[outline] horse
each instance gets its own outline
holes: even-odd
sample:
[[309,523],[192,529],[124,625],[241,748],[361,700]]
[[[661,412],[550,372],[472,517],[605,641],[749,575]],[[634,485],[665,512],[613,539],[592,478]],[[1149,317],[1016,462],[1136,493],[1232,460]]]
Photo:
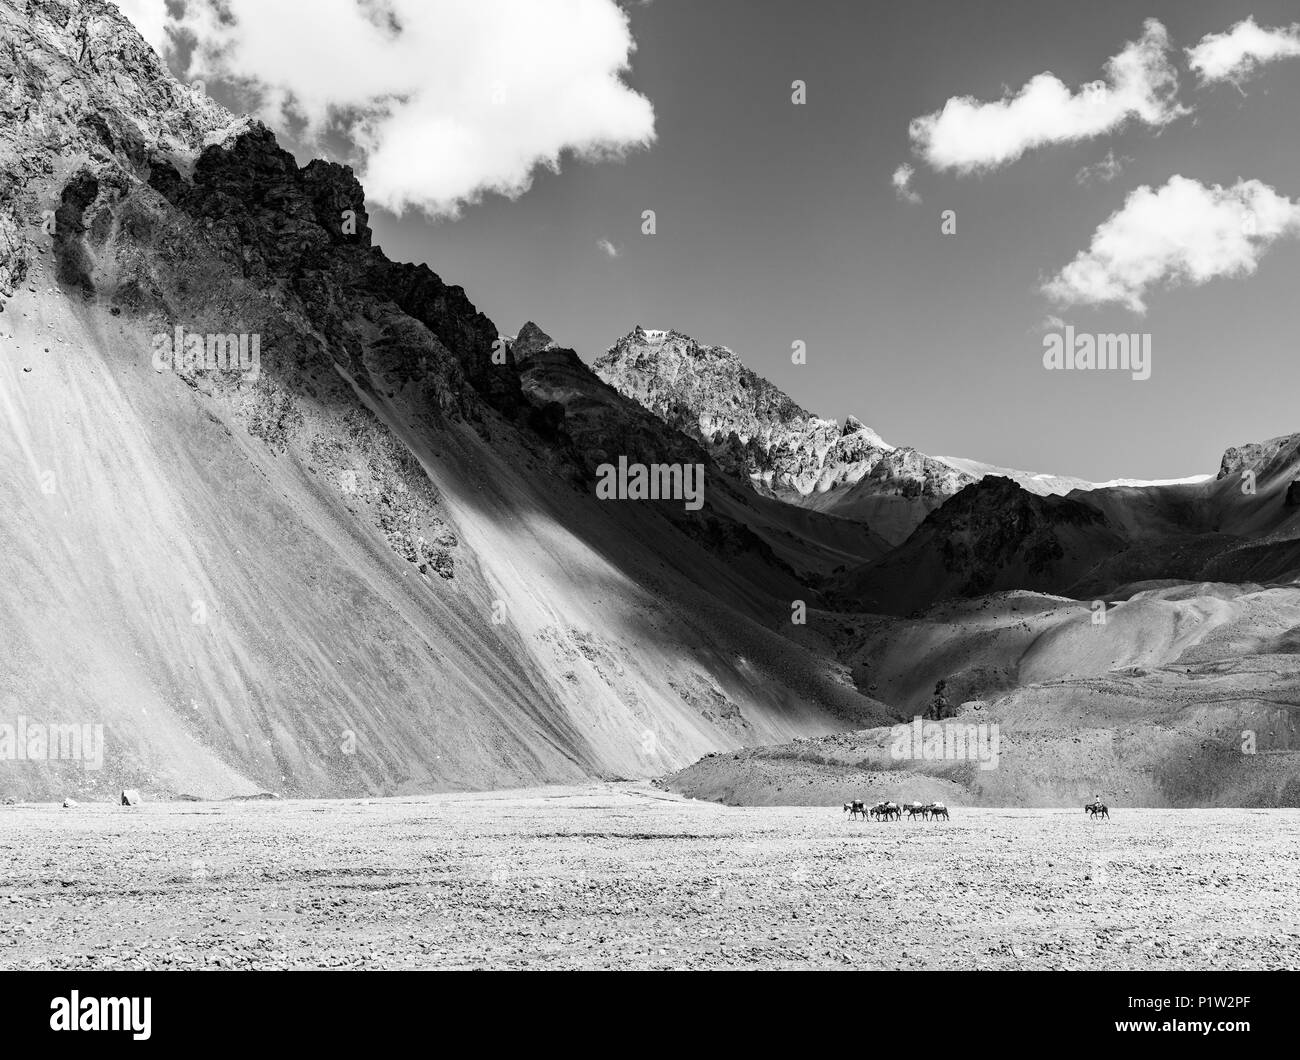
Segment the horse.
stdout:
[[909,821],[920,815],[924,819],[928,819],[930,807],[917,802],[914,802],[903,807],[909,817]]
[[855,800],[850,803],[844,803],[843,808],[844,812],[849,812],[851,820],[860,814],[865,820],[866,814],[865,803],[861,800]]
[[901,819],[902,811],[902,807],[897,804],[886,801],[880,805],[881,815],[886,819]]
[[1093,802],[1095,803],[1085,805],[1084,809],[1095,819],[1100,817],[1109,818],[1108,806],[1100,802]]
[[927,807],[930,817],[936,819],[940,817],[946,820],[950,819],[948,808],[942,803],[937,802],[931,804]]

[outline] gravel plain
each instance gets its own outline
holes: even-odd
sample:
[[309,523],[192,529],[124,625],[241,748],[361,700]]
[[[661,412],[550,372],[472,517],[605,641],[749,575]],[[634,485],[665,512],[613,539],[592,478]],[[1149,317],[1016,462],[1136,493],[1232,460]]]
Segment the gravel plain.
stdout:
[[664,794],[648,784],[603,785],[373,800],[176,802],[128,808],[106,805],[0,805],[0,968],[122,969],[217,968],[931,968],[1144,969],[1300,967],[1300,810],[1113,810],[1110,822],[1092,822],[1081,810],[953,809],[951,822],[851,822],[839,807],[731,807]]

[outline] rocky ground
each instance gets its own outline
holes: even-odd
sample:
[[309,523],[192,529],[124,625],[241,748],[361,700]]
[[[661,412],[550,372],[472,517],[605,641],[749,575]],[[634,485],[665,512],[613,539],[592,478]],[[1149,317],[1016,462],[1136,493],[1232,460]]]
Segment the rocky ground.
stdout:
[[1114,810],[1111,822],[1093,823],[1080,810],[954,809],[950,823],[851,823],[837,806],[736,808],[664,795],[645,785],[628,784],[366,801],[159,802],[131,809],[94,803],[67,810],[32,803],[0,807],[0,968],[804,968],[1300,968],[1300,810]]

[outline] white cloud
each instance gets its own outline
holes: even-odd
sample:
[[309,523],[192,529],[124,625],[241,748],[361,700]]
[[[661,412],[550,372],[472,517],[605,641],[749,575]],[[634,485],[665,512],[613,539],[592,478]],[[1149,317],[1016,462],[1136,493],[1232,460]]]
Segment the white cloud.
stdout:
[[892,175],[891,182],[897,196],[900,200],[915,204],[922,202],[921,196],[912,188],[911,184],[915,171],[912,165],[906,163],[899,165]]
[[174,47],[188,32],[198,40],[187,76],[232,82],[251,94],[260,117],[278,131],[292,129],[313,146],[326,137],[351,144],[354,164],[372,202],[398,213],[414,207],[434,216],[452,216],[490,191],[515,198],[529,189],[537,166],[557,171],[566,151],[588,161],[613,159],[655,140],[653,105],[621,80],[635,46],[624,11],[612,0],[473,0],[313,0],[309,12],[292,0],[222,0],[221,8],[191,0],[178,17],[168,13],[163,0],[123,0],[121,7],[151,43]]
[[116,5],[131,22],[144,39],[159,55],[163,55],[167,43],[166,26],[168,17],[165,5],[154,0],[112,0]]
[[1104,78],[1073,91],[1049,71],[1035,76],[1016,93],[994,102],[981,102],[971,97],[951,97],[940,110],[912,120],[909,131],[914,151],[936,170],[953,170],[962,175],[995,169],[1013,163],[1029,150],[1042,146],[1086,140],[1115,131],[1134,119],[1152,127],[1162,127],[1188,111],[1177,103],[1178,77],[1170,58],[1168,34],[1161,22],[1147,19],[1142,36],[1107,61]]
[[1133,160],[1125,156],[1116,156],[1111,149],[1104,158],[1092,165],[1082,167],[1076,174],[1076,184],[1087,185],[1094,183],[1109,183],[1120,175],[1125,165]]
[[1205,35],[1196,46],[1186,50],[1189,65],[1198,75],[1202,84],[1220,81],[1240,82],[1266,63],[1289,57],[1300,57],[1300,23],[1274,29],[1260,27],[1251,16],[1233,25],[1226,33]]
[[611,259],[618,258],[621,252],[612,242],[605,238],[602,238],[597,241],[597,247]]
[[1293,202],[1257,180],[1238,181],[1233,187],[1207,186],[1183,176],[1175,176],[1157,190],[1144,185],[1130,193],[1123,206],[1098,227],[1088,248],[1042,287],[1045,294],[1057,302],[1069,305],[1119,303],[1138,313],[1146,312],[1146,298],[1151,289],[1185,284],[1197,286],[1218,278],[1252,275],[1269,246],[1283,237],[1300,235],[1300,201]]

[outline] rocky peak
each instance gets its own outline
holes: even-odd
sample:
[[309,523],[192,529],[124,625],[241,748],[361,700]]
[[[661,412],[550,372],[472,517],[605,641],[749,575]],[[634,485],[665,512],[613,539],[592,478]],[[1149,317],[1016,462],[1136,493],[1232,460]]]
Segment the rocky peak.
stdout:
[[619,382],[640,392],[647,401],[665,405],[678,394],[689,394],[701,413],[720,424],[737,427],[742,434],[756,420],[788,422],[813,418],[781,391],[746,367],[728,347],[703,344],[676,330],[646,330],[639,326],[615,343],[593,366],[599,376],[620,390]]
[[1101,511],[1086,502],[1069,497],[1041,496],[1025,490],[1016,482],[1003,476],[989,475],[967,485],[955,494],[950,504],[932,513],[922,525],[932,528],[950,530],[955,528],[985,530],[999,525],[1037,527],[1051,523],[1063,525],[1106,525],[1106,520]]
[[0,165],[0,298],[9,296],[26,278],[38,244],[43,244],[42,220],[64,205],[49,179],[57,155],[78,155],[87,170],[108,166],[133,173],[158,158],[185,172],[206,144],[221,140],[240,121],[208,97],[177,82],[114,5],[98,0],[73,3],[50,0],[21,4],[11,0],[0,0],[0,38],[8,46],[0,51],[0,127],[8,132]]
[[1223,455],[1217,478],[1222,479],[1239,474],[1246,470],[1253,470],[1260,478],[1281,470],[1293,470],[1300,458],[1300,434],[1291,434],[1256,443],[1248,443],[1227,449]]
[[555,345],[552,338],[533,322],[529,320],[520,330],[510,345],[516,361],[521,365],[539,352]]
[[703,344],[675,330],[645,330],[639,326],[615,343],[592,367],[604,381],[692,437],[708,445],[721,465],[738,474],[756,476],[790,486],[806,477],[819,452],[824,453],[840,433],[834,421],[823,421],[807,412],[776,387],[746,367],[730,348]]
[[[897,450],[854,416],[841,427],[835,419],[824,419],[806,411],[772,383],[750,370],[730,348],[703,344],[676,331],[647,331],[639,326],[615,343],[592,367],[603,380],[683,432],[705,444],[719,464],[737,476],[748,477],[757,488],[796,503],[815,503],[831,511],[817,496],[833,490],[854,487],[896,498],[929,498],[901,519],[901,532],[909,531],[932,507],[974,479],[914,450]],[[870,519],[858,496],[852,517]]]

